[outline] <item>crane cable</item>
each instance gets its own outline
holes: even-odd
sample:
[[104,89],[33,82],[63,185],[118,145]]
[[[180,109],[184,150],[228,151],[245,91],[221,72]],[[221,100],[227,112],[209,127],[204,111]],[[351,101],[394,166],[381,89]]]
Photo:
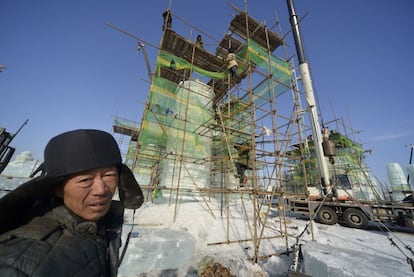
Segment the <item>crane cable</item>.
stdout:
[[375,222],[378,228],[382,231],[387,233],[388,234],[387,238],[390,242],[392,246],[396,247],[406,259],[406,261],[411,267],[411,269],[414,273],[414,260],[407,255],[404,251],[396,242],[391,236],[390,234],[391,234],[397,239],[400,244],[404,245],[404,248],[409,251],[414,256],[414,252],[410,245],[407,244],[402,241],[399,237],[395,235],[391,229],[386,226],[383,222]]

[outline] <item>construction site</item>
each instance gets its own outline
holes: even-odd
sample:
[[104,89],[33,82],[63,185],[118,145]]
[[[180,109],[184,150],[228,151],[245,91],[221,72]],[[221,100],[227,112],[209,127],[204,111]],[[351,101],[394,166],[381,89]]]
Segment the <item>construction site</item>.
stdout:
[[[323,139],[324,160],[328,165],[332,190],[323,194],[321,181],[325,177],[320,173],[319,162],[315,150],[313,116],[309,117],[310,109],[315,107],[304,92],[296,62],[284,40],[291,30],[284,34],[278,24],[270,28],[249,15],[248,11],[232,6],[234,14],[228,25],[228,32],[219,40],[199,30],[169,9],[165,12],[163,33],[153,71],[143,41],[137,39],[147,64],[150,86],[141,122],[115,117],[113,129],[120,143],[127,150],[124,154],[125,163],[132,169],[145,194],[147,201],[153,201],[160,195],[167,198],[174,212],[173,221],[180,216],[178,207],[183,196],[193,196],[208,206],[211,199],[221,201],[221,217],[230,219],[229,205],[234,201],[250,201],[254,210],[245,210],[254,220],[248,221],[251,235],[250,239],[254,246],[254,261],[260,259],[259,250],[270,209],[276,206],[280,220],[280,228],[274,238],[286,241],[286,248],[283,252],[290,252],[294,246],[288,240],[290,235],[286,227],[287,204],[290,198],[320,200],[327,194],[344,201],[357,199],[365,201],[382,198],[364,163],[364,151],[360,144],[349,138],[348,129],[340,118],[321,123],[322,129],[318,132]],[[177,23],[186,26],[192,35],[194,29],[203,34],[197,40],[195,34],[186,38],[174,30]],[[237,62],[235,75],[229,65],[229,55],[234,55]],[[127,34],[123,29],[111,26]],[[282,253],[267,253],[272,256]]]

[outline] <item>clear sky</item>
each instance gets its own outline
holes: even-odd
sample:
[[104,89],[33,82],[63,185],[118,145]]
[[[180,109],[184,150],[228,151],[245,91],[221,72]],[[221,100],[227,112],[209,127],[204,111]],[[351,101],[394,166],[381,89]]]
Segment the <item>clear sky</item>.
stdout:
[[[208,40],[209,35],[219,41],[225,33],[234,13],[228,2],[219,0],[201,1],[180,0],[170,1],[135,1],[81,0],[63,1],[41,0],[0,0],[0,64],[6,67],[0,75],[0,126],[14,133],[28,117],[29,122],[11,144],[18,153],[28,150],[32,151],[35,158],[42,160],[44,146],[51,137],[61,132],[78,128],[95,128],[111,132],[114,115],[140,121],[149,86],[145,63],[142,53],[137,51],[137,45],[134,39],[109,27],[106,23],[111,23],[145,40],[152,68],[158,50],[150,45],[158,46],[161,38],[162,12],[170,6],[173,14],[189,22],[193,31],[187,26],[185,33],[177,32],[186,37],[194,37],[201,31]],[[341,117],[355,132],[357,141],[373,151],[368,157],[367,161],[373,172],[381,181],[387,182],[386,163],[397,162],[404,166],[408,164],[410,151],[409,144],[414,144],[414,119],[412,115],[414,100],[413,78],[414,0],[363,0],[334,1],[330,0],[295,0],[297,14],[302,17],[301,26],[307,57],[310,63],[315,91],[322,117],[326,121]],[[290,29],[286,0],[246,0],[248,13],[271,28],[278,18],[283,35]],[[246,1],[234,0],[233,4],[243,9]],[[296,50],[290,42],[288,51],[294,56]],[[178,18],[174,18],[173,23],[179,28]],[[292,41],[290,32],[285,39]]]

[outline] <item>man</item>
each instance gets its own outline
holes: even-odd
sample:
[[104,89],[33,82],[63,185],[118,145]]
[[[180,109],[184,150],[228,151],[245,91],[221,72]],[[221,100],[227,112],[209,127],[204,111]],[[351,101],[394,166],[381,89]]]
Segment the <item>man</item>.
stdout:
[[[110,134],[99,130],[80,129],[61,134],[51,139],[44,150],[44,162],[40,167],[43,174],[23,184],[5,196],[0,201],[0,276],[116,276],[119,263],[119,255],[124,208],[138,209],[143,203],[142,192],[131,171],[122,161],[117,143]],[[120,201],[115,201],[111,199],[118,189]]]
[[240,144],[238,143],[235,144],[234,147],[237,151],[238,152],[234,154],[233,159],[235,160],[235,164],[237,171],[237,175],[235,176],[239,178],[239,186],[242,187],[245,185],[246,180],[245,171],[253,168],[251,168],[250,154],[249,156],[251,146],[247,143],[245,142]]
[[236,59],[236,56],[231,48],[230,48],[228,52],[228,55],[226,59],[228,70],[230,74],[230,82],[234,80],[235,76],[237,75],[238,67],[238,63]]
[[165,26],[167,29],[171,29],[172,27],[172,18],[171,13],[169,9],[168,9],[165,11],[164,12],[162,16],[163,16],[163,25],[162,30],[164,31]]
[[199,33],[196,38],[195,45],[201,48],[203,48],[204,43],[201,35]]

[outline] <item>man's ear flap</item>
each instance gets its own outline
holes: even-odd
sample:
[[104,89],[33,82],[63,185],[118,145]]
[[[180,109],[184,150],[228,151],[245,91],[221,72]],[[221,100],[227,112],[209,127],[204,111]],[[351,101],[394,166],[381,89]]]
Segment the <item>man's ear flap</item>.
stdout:
[[125,208],[132,209],[137,209],[142,205],[144,201],[144,197],[142,191],[131,170],[125,165],[121,163],[120,169],[119,192],[119,197],[121,202]]
[[54,195],[55,195],[60,198],[63,198],[64,183],[60,183],[56,185],[53,189]]

